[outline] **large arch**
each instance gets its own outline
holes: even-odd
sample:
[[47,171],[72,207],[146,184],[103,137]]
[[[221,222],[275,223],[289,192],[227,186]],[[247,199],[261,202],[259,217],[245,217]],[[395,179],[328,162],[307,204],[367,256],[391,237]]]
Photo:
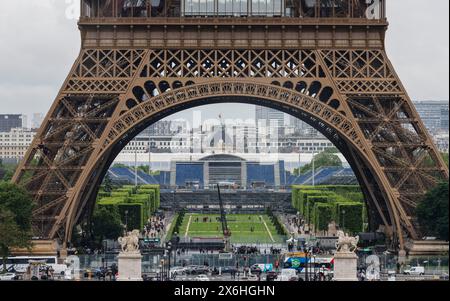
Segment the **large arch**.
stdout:
[[[86,191],[81,190],[73,199],[68,210],[65,229],[72,229],[77,222],[85,213],[89,214],[92,208],[98,188],[111,163],[118,154],[137,134],[150,125],[170,115],[183,110],[206,104],[233,102],[253,104],[271,107],[292,115],[306,122],[315,128],[333,142],[338,149],[342,152],[353,169],[363,190],[369,209],[372,214],[373,225],[383,224],[386,228],[394,227],[394,232],[401,230],[401,226],[388,190],[383,187],[383,181],[377,174],[377,166],[372,164],[366,148],[358,137],[357,129],[353,126],[352,121],[336,108],[332,107],[320,98],[321,93],[315,93],[311,97],[303,90],[298,91],[273,84],[259,83],[248,81],[213,80],[209,83],[194,84],[169,90],[156,96],[151,95],[130,110],[122,113],[120,117],[111,127],[107,133],[108,138],[103,145],[102,149],[96,156],[96,162],[90,169],[85,171],[81,178],[85,181],[78,183],[79,187],[87,187]],[[379,191],[367,189],[367,183],[380,187]],[[66,240],[71,241],[71,231],[66,231]],[[136,85],[133,90],[137,87],[144,87]]]
[[203,104],[225,102],[246,102],[275,108],[300,118],[316,128],[332,141],[347,159],[357,175],[370,209],[373,225],[385,225],[388,233],[403,250],[405,237],[420,238],[420,229],[414,218],[414,209],[421,197],[441,180],[448,180],[448,171],[383,50],[377,49],[293,49],[287,46],[282,49],[260,48],[203,49],[137,48],[114,45],[111,50],[103,47],[83,48],[26,156],[18,168],[13,181],[22,185],[31,193],[37,206],[33,212],[33,232],[40,237],[70,241],[72,228],[84,213],[88,215],[101,180],[115,156],[141,130],[152,123],[181,110]]

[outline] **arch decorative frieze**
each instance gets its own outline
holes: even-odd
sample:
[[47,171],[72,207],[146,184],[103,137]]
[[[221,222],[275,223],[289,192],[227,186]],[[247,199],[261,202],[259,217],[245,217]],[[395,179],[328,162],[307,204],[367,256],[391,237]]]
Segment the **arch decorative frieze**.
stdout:
[[348,142],[352,144],[361,152],[365,152],[364,147],[350,119],[349,119],[335,108],[317,98],[303,94],[294,90],[268,84],[252,82],[234,81],[212,81],[208,83],[199,84],[195,84],[173,90],[169,90],[157,96],[149,97],[144,101],[135,100],[138,104],[122,114],[118,120],[113,123],[103,147],[105,149],[116,142],[123,135],[132,128],[143,122],[148,118],[157,113],[192,101],[214,97],[225,97],[240,96],[264,99],[277,102],[281,105],[291,106],[308,114],[326,123],[342,135]]

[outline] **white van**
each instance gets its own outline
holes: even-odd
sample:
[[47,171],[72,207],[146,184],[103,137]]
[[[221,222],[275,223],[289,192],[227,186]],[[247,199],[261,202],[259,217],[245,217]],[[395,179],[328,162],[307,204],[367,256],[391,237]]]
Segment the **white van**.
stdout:
[[404,271],[404,274],[409,275],[424,275],[425,273],[425,268],[422,266],[418,266],[414,267],[411,267],[411,268]]
[[297,275],[297,271],[294,269],[282,269],[281,273],[276,280],[277,281],[298,281],[299,279],[299,277]]

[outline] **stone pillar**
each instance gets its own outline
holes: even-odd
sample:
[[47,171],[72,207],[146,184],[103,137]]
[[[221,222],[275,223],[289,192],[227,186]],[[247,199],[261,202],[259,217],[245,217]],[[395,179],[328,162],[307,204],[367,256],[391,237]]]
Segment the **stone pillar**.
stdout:
[[399,250],[398,255],[398,260],[397,260],[399,264],[406,264],[406,259],[407,255],[405,250],[404,249],[400,249],[402,250]]
[[353,252],[345,252],[337,251],[334,257],[334,281],[358,281],[357,274],[357,263],[358,259],[357,255]]
[[118,276],[117,281],[143,281],[142,276],[142,256],[140,252],[121,252],[118,257]]

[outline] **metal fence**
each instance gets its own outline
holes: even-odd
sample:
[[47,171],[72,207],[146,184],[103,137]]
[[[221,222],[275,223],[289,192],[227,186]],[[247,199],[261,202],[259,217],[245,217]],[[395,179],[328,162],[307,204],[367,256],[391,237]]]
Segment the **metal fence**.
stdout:
[[[397,266],[398,256],[390,254],[381,254],[377,255],[380,261],[380,270],[383,272],[391,271],[395,271],[399,268],[401,273],[413,266],[423,266],[425,269],[425,274],[430,275],[441,275],[445,273],[449,273],[449,256],[411,256],[407,258],[405,264],[401,264],[400,266]],[[359,267],[367,267],[366,258],[369,256],[361,256],[358,261]]]
[[[278,261],[280,261],[280,255],[274,255],[268,254],[264,255],[256,254],[234,254],[231,259],[225,259],[219,254],[202,254],[197,253],[193,254],[187,254],[174,256],[173,253],[170,259],[171,261],[171,266],[196,265],[214,267],[218,268],[221,267],[249,267],[255,264],[274,264]],[[94,270],[106,266],[111,266],[113,263],[118,264],[117,254],[106,254],[106,256],[102,255],[80,255],[80,270]],[[159,270],[163,256],[151,254],[144,254],[142,260],[142,273],[151,273]],[[168,258],[169,257],[165,257],[167,262]]]

